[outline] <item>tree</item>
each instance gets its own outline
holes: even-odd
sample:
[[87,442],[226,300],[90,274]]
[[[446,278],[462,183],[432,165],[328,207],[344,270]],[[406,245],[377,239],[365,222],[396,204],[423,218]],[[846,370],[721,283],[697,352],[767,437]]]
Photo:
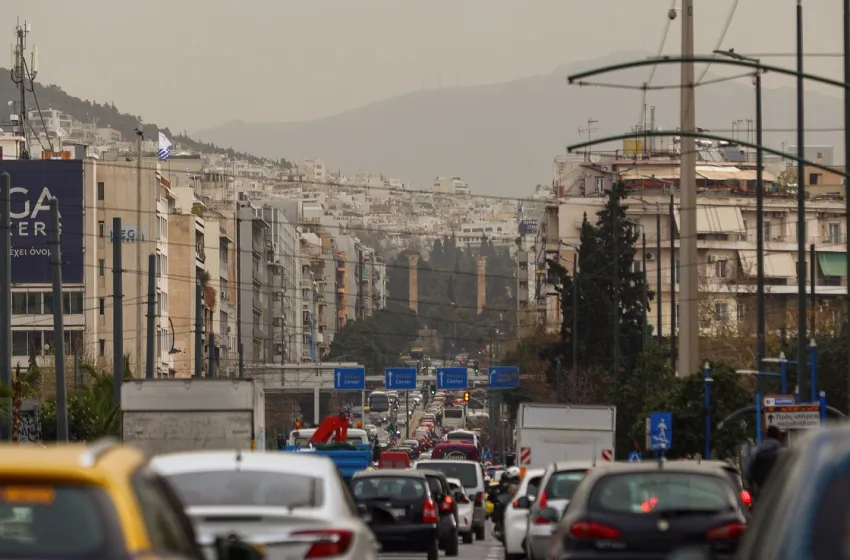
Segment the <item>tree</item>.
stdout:
[[375,372],[382,371],[386,366],[397,363],[400,355],[407,350],[418,337],[421,322],[413,311],[403,306],[394,305],[375,313],[372,317],[347,323],[335,336],[330,349],[330,360],[344,357],[346,361],[356,361],[370,371]]

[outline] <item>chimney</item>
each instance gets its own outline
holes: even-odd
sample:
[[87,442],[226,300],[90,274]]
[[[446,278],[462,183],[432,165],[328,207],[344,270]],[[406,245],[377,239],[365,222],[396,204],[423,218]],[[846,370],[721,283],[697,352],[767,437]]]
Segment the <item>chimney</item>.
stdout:
[[823,154],[822,152],[818,152],[817,154],[816,161],[818,164],[823,165]]
[[486,256],[479,256],[477,266],[477,313],[481,314],[486,303]]
[[412,310],[418,315],[418,263],[420,256],[417,254],[411,254],[407,256],[409,264],[409,308]]

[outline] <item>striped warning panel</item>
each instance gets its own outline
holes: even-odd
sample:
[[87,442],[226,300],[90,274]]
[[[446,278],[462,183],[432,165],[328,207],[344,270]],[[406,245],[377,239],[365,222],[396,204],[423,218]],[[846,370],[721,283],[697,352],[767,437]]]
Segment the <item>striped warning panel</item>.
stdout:
[[528,447],[520,447],[520,464],[525,466],[530,465],[531,459],[531,449]]
[[613,462],[613,450],[609,449],[603,449],[601,453],[601,456],[604,462]]

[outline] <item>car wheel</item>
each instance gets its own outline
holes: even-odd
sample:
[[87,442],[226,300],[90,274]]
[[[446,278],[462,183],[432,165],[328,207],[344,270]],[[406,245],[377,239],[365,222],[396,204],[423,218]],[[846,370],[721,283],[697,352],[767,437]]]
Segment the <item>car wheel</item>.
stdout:
[[437,540],[435,539],[431,544],[427,552],[427,560],[439,560],[439,545]]
[[504,560],[525,560],[525,555],[523,554],[515,554],[507,553],[505,550],[504,555]]
[[477,541],[481,541],[485,540],[485,527],[483,526],[479,526],[474,529],[475,534],[475,538]]
[[459,545],[458,541],[459,537],[457,530],[449,538],[445,549],[447,557],[454,557],[458,556],[459,550]]
[[462,534],[462,539],[464,544],[469,544],[473,543],[474,537],[472,531],[470,531]]

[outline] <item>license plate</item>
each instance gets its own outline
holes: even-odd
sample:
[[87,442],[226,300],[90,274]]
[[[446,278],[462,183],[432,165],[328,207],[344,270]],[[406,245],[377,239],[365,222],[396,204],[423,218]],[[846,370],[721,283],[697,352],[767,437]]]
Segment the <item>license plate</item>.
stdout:
[[406,508],[393,508],[392,511],[393,515],[397,517],[404,517],[406,514]]

